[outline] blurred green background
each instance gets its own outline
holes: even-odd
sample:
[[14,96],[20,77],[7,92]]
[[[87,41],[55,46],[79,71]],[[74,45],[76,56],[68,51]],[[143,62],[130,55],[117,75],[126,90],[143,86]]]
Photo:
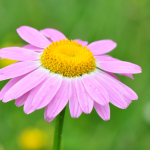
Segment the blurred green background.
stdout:
[[[149,83],[150,79],[150,71],[149,67],[150,63],[150,1],[148,0],[90,0],[14,0],[0,0],[0,47],[11,46],[20,46],[26,44],[18,35],[16,32],[16,28],[26,24],[39,30],[46,28],[54,28],[59,30],[65,34],[70,39],[78,38],[79,39],[86,40],[90,43],[97,40],[106,39],[111,39],[118,43],[118,47],[109,54],[113,57],[140,65],[144,72],[141,74],[134,75],[134,80],[126,77],[120,76],[120,80],[134,90],[138,94],[139,98],[137,101],[133,101],[129,107],[125,110],[123,110],[111,105],[111,119],[108,121],[104,121],[99,117],[94,109],[90,115],[83,114],[77,119],[71,118],[68,107],[65,116],[63,133],[62,138],[62,149],[65,150],[142,150],[150,150],[150,87]],[[34,148],[29,146],[31,150],[36,149],[46,150],[51,149],[53,136],[54,125],[55,121],[48,123],[44,120],[44,109],[36,111],[29,115],[26,115],[23,111],[23,107],[18,108],[14,105],[14,101],[3,103],[0,100],[0,150],[19,150],[21,149],[28,150],[28,146],[21,143],[25,142],[33,144],[37,142],[43,135],[46,139],[44,144],[39,148],[36,143]],[[23,133],[27,130],[35,130],[37,129],[42,133],[34,136],[38,139],[35,139]],[[7,81],[0,82],[1,89]],[[4,62],[0,62],[2,67]],[[26,141],[21,142],[22,139]],[[22,138],[24,135],[26,138]]]

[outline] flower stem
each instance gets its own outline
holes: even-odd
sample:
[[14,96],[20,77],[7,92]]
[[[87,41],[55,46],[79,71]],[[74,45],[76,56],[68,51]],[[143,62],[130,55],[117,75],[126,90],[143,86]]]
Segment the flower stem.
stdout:
[[56,117],[55,122],[55,131],[54,135],[53,148],[52,150],[60,150],[60,148],[62,133],[63,123],[65,111],[66,107],[59,113],[60,114]]

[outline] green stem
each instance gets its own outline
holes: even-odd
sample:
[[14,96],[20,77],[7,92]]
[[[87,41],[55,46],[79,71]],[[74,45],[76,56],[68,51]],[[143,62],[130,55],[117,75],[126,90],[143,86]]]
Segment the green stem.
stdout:
[[55,131],[54,135],[53,148],[52,150],[60,150],[60,148],[62,133],[63,123],[65,111],[66,107],[59,113],[60,114],[56,117],[55,122]]

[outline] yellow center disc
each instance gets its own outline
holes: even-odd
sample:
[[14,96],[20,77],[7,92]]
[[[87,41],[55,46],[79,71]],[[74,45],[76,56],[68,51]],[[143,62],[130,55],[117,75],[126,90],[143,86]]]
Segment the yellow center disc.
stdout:
[[44,50],[42,55],[41,56],[41,62],[44,68],[48,69],[52,72],[60,74],[67,77],[73,77],[80,76],[84,74],[87,74],[95,70],[96,65],[94,56],[92,54],[89,49],[86,48],[86,46],[84,47],[76,41],[76,42],[71,40],[71,41],[67,39],[64,39],[57,42],[53,42]]

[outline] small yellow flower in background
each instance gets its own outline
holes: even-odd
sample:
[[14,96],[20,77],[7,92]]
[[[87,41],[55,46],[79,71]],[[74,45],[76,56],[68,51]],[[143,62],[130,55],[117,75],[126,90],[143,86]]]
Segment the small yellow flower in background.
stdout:
[[21,147],[26,150],[37,150],[45,148],[47,144],[47,137],[48,139],[46,132],[43,131],[37,128],[31,128],[29,129],[30,128],[23,130],[21,134],[20,133],[19,142],[20,147]]
[[53,145],[54,128],[54,126],[53,124],[49,124],[42,119],[41,120],[37,120],[39,121],[35,124],[35,127],[28,127],[20,131],[18,136],[17,137],[17,143],[20,148],[20,149],[27,150],[51,150]]
[[29,128],[31,129],[27,129],[23,130],[21,134],[20,133],[19,142],[20,147],[21,147],[26,150],[37,150],[45,148],[47,144],[47,138],[48,138],[45,132],[37,128]]

